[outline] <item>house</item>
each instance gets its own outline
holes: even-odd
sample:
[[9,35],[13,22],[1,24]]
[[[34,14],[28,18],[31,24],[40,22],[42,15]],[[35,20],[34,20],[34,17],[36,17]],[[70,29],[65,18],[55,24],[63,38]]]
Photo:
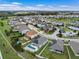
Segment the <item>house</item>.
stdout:
[[34,30],[30,30],[32,31],[28,31],[26,34],[27,37],[31,39],[37,36],[39,34]]
[[18,24],[18,21],[13,19],[14,20],[10,20],[9,23],[9,25],[13,27],[14,26]]
[[68,32],[62,33],[63,36],[68,37],[76,36],[77,34],[77,33],[70,31],[66,31]]
[[22,25],[18,25],[13,28],[13,31],[18,31],[22,34],[27,34],[25,33],[31,30],[27,27],[27,26],[23,24],[24,25],[20,24]]
[[48,39],[46,37],[40,36],[38,36],[32,39],[32,43],[33,43],[39,48],[40,48],[47,43]]
[[71,48],[75,55],[75,56],[79,56],[79,41],[70,41],[69,44]]
[[52,26],[46,25],[45,26],[44,25],[42,29],[46,32],[51,31],[57,30],[56,29],[56,28]]
[[28,27],[29,29],[37,31],[38,30],[35,26],[28,24]]
[[21,21],[24,19],[19,18],[15,18],[9,21],[9,25],[13,26],[12,27],[23,24],[26,24],[26,22]]
[[46,25],[41,24],[37,24],[37,27],[41,28]]
[[68,26],[68,28],[74,30],[79,31],[79,27],[72,26]]
[[52,22],[53,25],[58,26],[64,26],[64,23],[62,22]]
[[51,44],[50,43],[50,47],[49,50],[57,53],[62,53],[64,50],[64,41],[62,40],[53,40]]
[[48,24],[44,21],[41,21],[41,20],[37,22],[37,27],[41,28],[47,25]]
[[79,21],[75,21],[73,22],[72,22],[68,25],[74,26],[78,26],[79,28]]

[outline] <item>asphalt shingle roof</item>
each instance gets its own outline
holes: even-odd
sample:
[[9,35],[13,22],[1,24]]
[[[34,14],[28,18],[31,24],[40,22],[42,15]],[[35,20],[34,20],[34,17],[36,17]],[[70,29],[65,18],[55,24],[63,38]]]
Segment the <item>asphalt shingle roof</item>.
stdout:
[[48,39],[44,37],[40,37],[42,36],[32,39],[32,42],[36,44],[36,46],[40,47],[48,41]]
[[64,51],[64,42],[61,40],[56,40],[52,42],[55,43],[50,46],[50,50],[53,51],[53,50],[56,51],[56,50],[59,51]]
[[79,55],[79,42],[73,41],[68,42],[70,43],[70,45],[73,49],[75,54],[77,54],[78,53]]

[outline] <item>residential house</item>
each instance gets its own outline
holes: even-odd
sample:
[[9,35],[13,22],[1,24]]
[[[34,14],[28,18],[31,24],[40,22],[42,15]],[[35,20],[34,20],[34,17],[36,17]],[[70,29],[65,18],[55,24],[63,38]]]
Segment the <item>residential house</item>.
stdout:
[[39,48],[40,48],[48,42],[48,39],[46,37],[40,36],[38,36],[32,39],[32,43],[33,43]]
[[34,30],[30,30],[32,31],[28,31],[26,34],[27,37],[31,39],[32,39],[37,36],[38,36],[38,33]]
[[64,23],[62,22],[52,22],[53,25],[58,26],[64,26]]
[[64,49],[64,41],[62,40],[53,40],[51,44],[50,43],[50,47],[49,50],[57,53],[63,53]]
[[70,41],[69,44],[71,48],[75,55],[75,56],[79,56],[79,41]]
[[21,25],[23,24],[19,25],[18,25],[13,28],[13,31],[18,31],[22,34],[27,34],[25,33],[31,30],[25,25]]

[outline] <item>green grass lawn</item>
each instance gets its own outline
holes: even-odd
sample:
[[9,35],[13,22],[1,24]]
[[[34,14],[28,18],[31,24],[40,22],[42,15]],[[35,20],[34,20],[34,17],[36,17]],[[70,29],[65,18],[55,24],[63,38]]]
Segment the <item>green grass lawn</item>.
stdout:
[[69,45],[68,48],[70,53],[71,59],[79,59],[79,56],[75,56],[71,48],[70,47]]
[[[14,51],[13,51],[5,40],[1,35],[0,33],[0,49],[2,53],[3,57],[3,59],[22,59],[20,57],[16,55]],[[8,30],[10,29],[10,27],[7,23],[7,19],[5,20],[0,20],[0,22],[3,22],[4,26],[0,26],[0,31],[3,33],[7,40],[11,39],[5,35],[4,31],[5,29]]]
[[15,53],[10,47],[1,35],[0,36],[0,49],[2,53],[3,57],[3,59],[22,59],[20,57],[15,54]]
[[25,57],[27,59],[37,59],[35,56],[35,54],[27,51],[25,51],[22,53],[20,54]]
[[47,57],[49,59],[68,59],[68,56],[66,47],[63,48],[65,49],[63,54],[59,54],[54,52],[49,51],[49,45],[42,54],[42,56]]
[[60,18],[54,19],[56,18],[49,18],[51,19],[47,18],[51,21],[53,21],[64,22],[66,24],[67,24],[73,21],[78,21],[79,19],[79,18]]
[[36,53],[37,54],[39,54],[46,45],[48,42],[46,44],[39,49]]
[[48,31],[47,34],[52,34],[56,31]]

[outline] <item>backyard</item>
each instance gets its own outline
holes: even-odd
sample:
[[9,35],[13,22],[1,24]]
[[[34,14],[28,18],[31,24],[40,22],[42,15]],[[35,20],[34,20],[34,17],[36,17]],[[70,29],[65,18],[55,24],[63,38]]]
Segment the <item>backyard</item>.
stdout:
[[49,59],[62,59],[60,58],[64,59],[68,59],[68,55],[66,47],[64,47],[64,53],[63,54],[59,54],[54,52],[49,51],[49,45],[44,51],[41,56],[45,57]]

